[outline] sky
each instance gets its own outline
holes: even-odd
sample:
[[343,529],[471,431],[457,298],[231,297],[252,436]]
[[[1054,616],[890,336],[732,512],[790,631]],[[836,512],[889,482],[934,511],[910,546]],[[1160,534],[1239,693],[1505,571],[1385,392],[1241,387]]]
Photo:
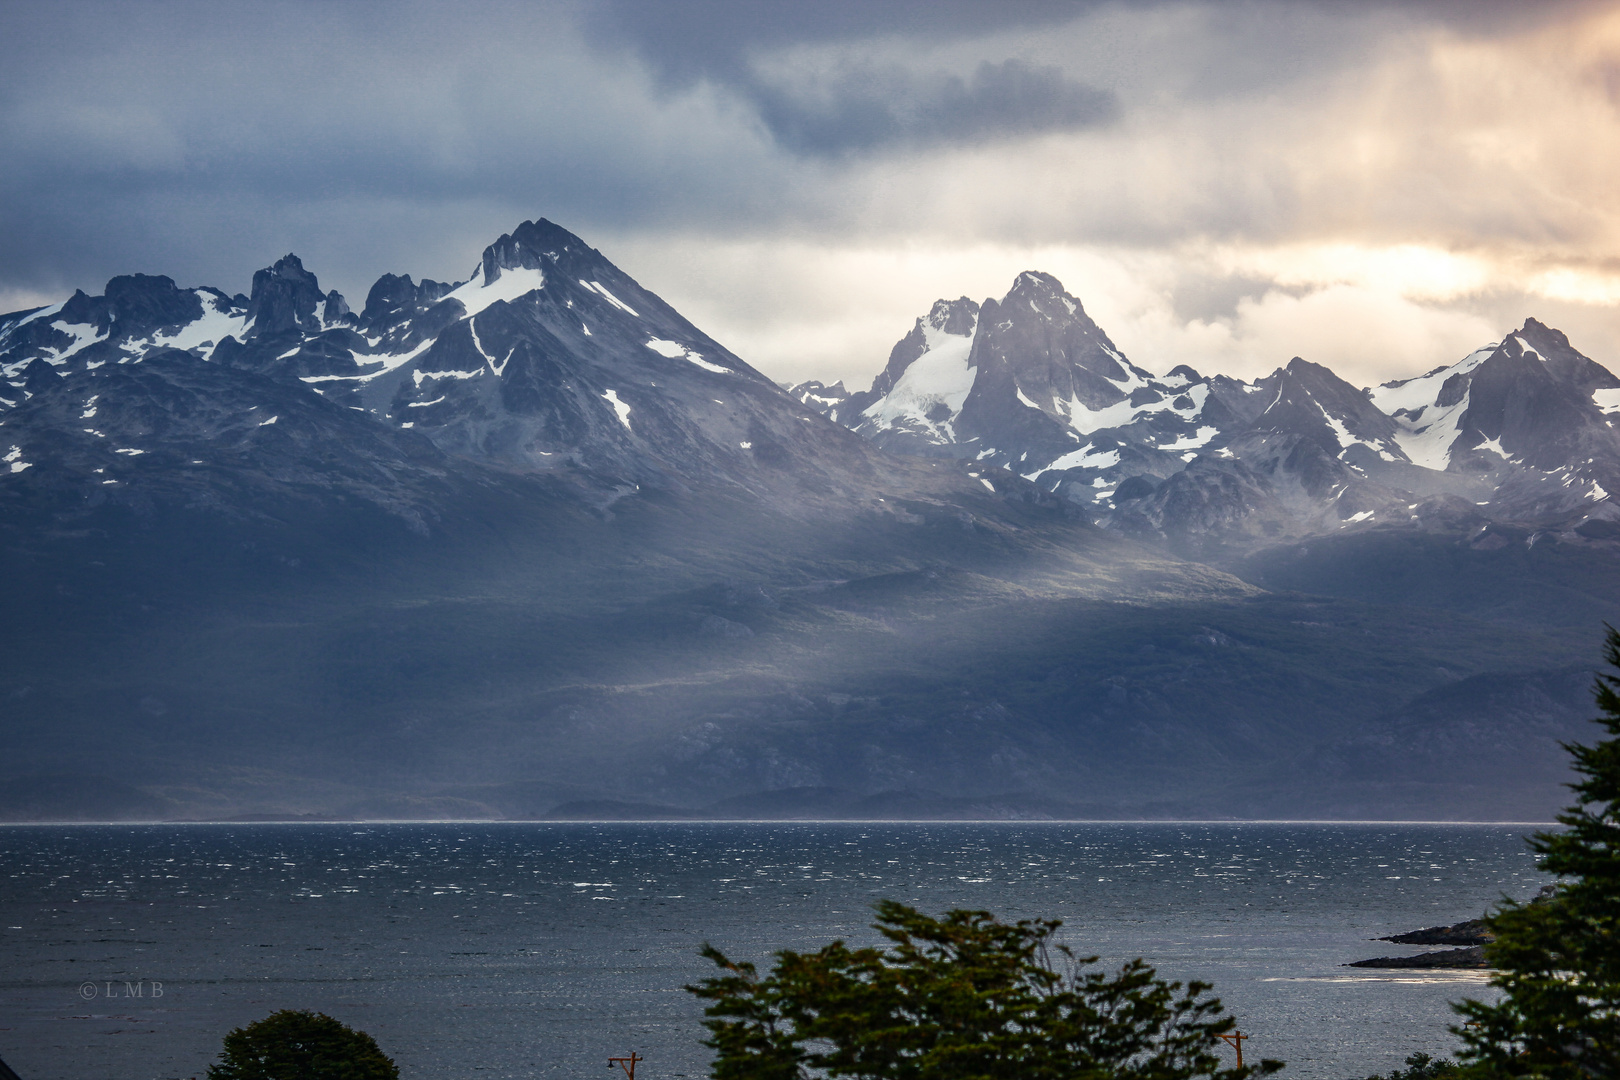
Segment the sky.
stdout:
[[487,244],[525,219],[547,217],[574,232],[773,379],[869,384],[895,343],[938,297],[1001,297],[1022,269],[1053,272],[1133,362],[1162,373],[1179,364],[1249,378],[1303,355],[1362,385],[1411,376],[1460,358],[1533,316],[1566,331],[1577,349],[1620,372],[1620,0],[1097,2],[1093,0],[559,0],[547,3],[168,3],[0,3],[0,311],[38,305],[136,271],[246,292],[253,272],[289,251],[357,307],[381,273],[462,280]]

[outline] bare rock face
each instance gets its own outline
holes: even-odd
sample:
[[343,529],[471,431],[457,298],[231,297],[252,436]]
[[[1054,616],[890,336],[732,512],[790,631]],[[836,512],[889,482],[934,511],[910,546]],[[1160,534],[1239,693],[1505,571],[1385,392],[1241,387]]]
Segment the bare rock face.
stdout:
[[271,266],[255,273],[247,313],[246,334],[251,337],[272,336],[321,328],[317,310],[324,300],[315,275],[306,271],[295,255],[289,254]]

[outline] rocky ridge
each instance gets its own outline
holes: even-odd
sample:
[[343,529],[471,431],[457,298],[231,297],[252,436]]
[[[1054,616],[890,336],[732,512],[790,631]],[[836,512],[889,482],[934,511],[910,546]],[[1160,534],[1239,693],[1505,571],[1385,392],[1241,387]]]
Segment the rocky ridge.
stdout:
[[[137,274],[113,278],[100,297],[78,292],[61,304],[0,317],[0,469],[28,487],[55,484],[63,497],[116,502],[132,484],[186,486],[184,478],[160,473],[161,462],[219,459],[219,440],[274,449],[299,425],[293,416],[324,417],[326,447],[348,446],[347,467],[359,467],[372,444],[409,445],[417,457],[437,451],[439,473],[470,467],[550,479],[600,508],[643,490],[677,495],[697,488],[725,490],[790,513],[886,512],[894,494],[978,498],[985,486],[961,471],[873,453],[869,443],[805,407],[570,232],[546,220],[524,223],[489,246],[466,281],[444,282],[385,273],[357,312],[290,254],[254,274],[248,296],[206,287],[182,289],[169,277]],[[1039,499],[1036,489],[1007,476],[990,492]],[[204,382],[217,392],[210,406],[195,394]],[[399,503],[405,476],[387,473]]]

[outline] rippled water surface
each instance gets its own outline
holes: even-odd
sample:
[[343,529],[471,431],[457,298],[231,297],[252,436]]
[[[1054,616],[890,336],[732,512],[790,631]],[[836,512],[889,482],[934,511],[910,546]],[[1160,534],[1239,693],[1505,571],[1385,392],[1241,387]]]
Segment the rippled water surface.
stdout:
[[1531,828],[1497,825],[797,823],[515,824],[0,826],[0,1055],[26,1080],[201,1077],[228,1030],[284,1007],[322,1010],[373,1034],[405,1078],[583,1076],[632,1049],[646,1058],[637,1080],[707,1075],[698,1006],[680,987],[711,972],[696,950],[707,939],[739,959],[764,960],[774,948],[814,948],[836,937],[870,942],[870,904],[891,897],[933,912],[973,906],[1007,917],[1061,917],[1068,944],[1109,964],[1143,955],[1167,977],[1210,981],[1252,1039],[1245,1053],[1283,1058],[1297,1078],[1351,1078],[1391,1070],[1413,1051],[1450,1052],[1448,1000],[1489,993],[1479,975],[1380,973],[1340,966],[1368,956],[1420,951],[1367,939],[1477,915],[1503,893],[1525,898],[1543,882],[1522,839]]

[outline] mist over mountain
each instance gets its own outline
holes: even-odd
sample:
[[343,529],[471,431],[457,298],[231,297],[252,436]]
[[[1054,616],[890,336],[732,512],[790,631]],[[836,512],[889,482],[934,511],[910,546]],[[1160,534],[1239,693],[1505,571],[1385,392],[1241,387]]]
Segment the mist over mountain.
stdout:
[[1562,803],[1560,739],[1580,737],[1602,619],[1618,619],[1620,380],[1535,319],[1454,365],[1366,391],[1299,357],[1254,383],[1179,367],[1161,377],[1131,362],[1050,274],[1022,273],[1002,301],[940,300],[899,342],[869,391],[805,384],[785,392],[567,230],[541,219],[497,238],[463,282],[383,275],[356,307],[289,255],[254,274],[246,296],[135,273],[48,307],[0,316],[0,555],[9,571],[0,631],[0,817],[18,818],[693,816],[1538,817]]

